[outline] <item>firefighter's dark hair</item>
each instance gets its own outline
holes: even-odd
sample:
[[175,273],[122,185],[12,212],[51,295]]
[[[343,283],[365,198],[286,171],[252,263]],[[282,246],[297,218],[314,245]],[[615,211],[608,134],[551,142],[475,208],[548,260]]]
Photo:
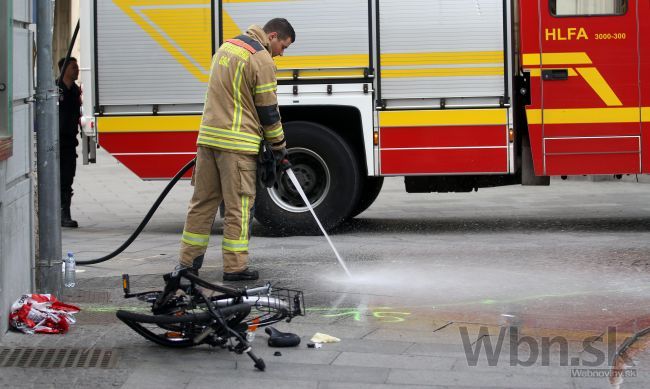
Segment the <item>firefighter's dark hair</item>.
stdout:
[[263,29],[267,34],[273,32],[277,32],[280,39],[283,40],[289,37],[291,38],[291,42],[294,43],[296,38],[294,29],[291,25],[286,19],[282,18],[275,18],[270,20],[264,25]]
[[[58,65],[59,71],[60,71],[65,61],[65,57],[63,57],[58,61]],[[77,59],[74,57],[69,57],[69,62],[73,61],[77,62]]]

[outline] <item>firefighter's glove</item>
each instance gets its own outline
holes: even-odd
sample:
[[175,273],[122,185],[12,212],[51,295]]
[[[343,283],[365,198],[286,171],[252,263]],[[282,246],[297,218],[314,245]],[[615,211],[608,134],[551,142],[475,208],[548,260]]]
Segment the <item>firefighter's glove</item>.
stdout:
[[277,175],[276,171],[277,169],[277,165],[274,152],[271,148],[271,145],[267,141],[263,140],[260,145],[260,150],[258,155],[257,168],[257,175],[260,185],[267,188],[273,187],[276,181]]
[[273,151],[276,163],[276,168],[278,176],[284,173],[288,169],[292,167],[291,163],[289,162],[288,155],[286,148],[281,148]]

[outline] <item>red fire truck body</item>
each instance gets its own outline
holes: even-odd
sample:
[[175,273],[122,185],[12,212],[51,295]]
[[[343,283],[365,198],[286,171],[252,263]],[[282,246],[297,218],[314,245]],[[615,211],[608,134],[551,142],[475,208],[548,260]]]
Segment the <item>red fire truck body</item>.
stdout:
[[641,0],[629,1],[620,15],[606,15],[587,17],[554,17],[550,8],[551,1],[521,1],[521,33],[522,71],[530,73],[531,104],[525,107],[536,175],[560,175],[646,173],[650,172],[650,139],[648,135],[650,100],[650,34],[650,2]]
[[[98,143],[142,179],[164,179],[172,176],[193,157],[211,55],[223,40],[240,33],[252,22],[262,23],[271,16],[283,15],[296,27],[297,41],[278,61],[278,94],[290,155],[296,171],[325,226],[332,227],[366,209],[379,194],[384,176],[404,176],[407,192],[453,192],[510,184],[548,185],[550,176],[648,174],[650,168],[650,0],[456,0],[266,1],[216,0],[95,0],[85,11],[92,23],[86,23],[87,47],[94,55],[81,58],[90,70],[81,79],[92,86],[92,99],[86,98],[87,123],[96,121]],[[311,224],[308,212],[288,182],[279,182],[276,187],[259,193],[256,217],[263,223],[296,230]],[[86,133],[92,136],[91,126],[86,124]]]

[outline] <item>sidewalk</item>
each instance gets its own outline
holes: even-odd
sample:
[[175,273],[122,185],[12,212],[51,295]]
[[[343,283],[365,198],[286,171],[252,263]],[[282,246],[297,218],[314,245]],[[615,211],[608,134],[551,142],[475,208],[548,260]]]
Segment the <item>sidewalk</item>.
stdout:
[[[304,290],[308,314],[276,328],[299,334],[303,340],[297,348],[276,349],[266,346],[267,335],[259,330],[252,348],[267,364],[266,372],[257,372],[249,358],[206,346],[178,350],[162,348],[142,338],[115,318],[116,310],[136,303],[122,298],[121,273],[130,273],[133,291],[162,287],[161,275],[174,267],[190,189],[188,182],[178,184],[139,239],[121,255],[106,263],[79,268],[77,288],[66,291],[61,300],[81,306],[77,324],[64,336],[5,334],[0,345],[0,366],[5,366],[12,357],[20,367],[0,367],[0,385],[9,388],[211,388],[218,387],[329,388],[611,388],[606,378],[571,378],[571,367],[561,366],[561,358],[585,360],[584,338],[595,337],[590,346],[607,352],[606,327],[612,324],[629,334],[650,325],[650,303],[648,299],[650,256],[650,186],[637,184],[566,182],[553,189],[509,187],[471,194],[406,195],[400,179],[388,179],[377,203],[359,218],[335,231],[332,237],[355,277],[350,283],[344,276],[323,236],[279,237],[256,223],[251,247],[253,265],[261,271],[261,283],[269,279],[282,286]],[[141,181],[102,152],[97,166],[79,166],[72,212],[81,228],[63,230],[63,251],[74,251],[79,261],[106,255],[128,238],[166,183]],[[564,354],[553,348],[546,364],[539,355],[528,368],[521,363],[535,354],[529,343],[512,344],[506,331],[497,365],[490,367],[482,348],[476,367],[467,362],[477,344],[497,346],[501,330],[517,327],[541,346],[543,338],[563,337],[568,343]],[[221,280],[220,242],[221,222],[217,220],[201,277],[214,281]],[[649,388],[648,353],[643,351],[637,358],[636,378],[626,379],[624,388]],[[341,342],[310,350],[305,345],[316,331],[342,338]],[[25,348],[36,349],[25,355]]]

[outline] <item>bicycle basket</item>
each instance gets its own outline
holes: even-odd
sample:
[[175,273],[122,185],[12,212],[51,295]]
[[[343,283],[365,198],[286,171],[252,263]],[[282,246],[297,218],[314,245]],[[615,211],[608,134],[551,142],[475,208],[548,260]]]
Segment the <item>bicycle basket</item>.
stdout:
[[294,316],[305,316],[305,310],[304,295],[302,291],[282,288],[273,288],[271,293],[249,294],[248,296],[239,298],[219,299],[214,302],[221,307],[243,302],[251,306],[251,314],[246,321],[249,326],[264,326],[276,323],[283,320],[290,321]]

